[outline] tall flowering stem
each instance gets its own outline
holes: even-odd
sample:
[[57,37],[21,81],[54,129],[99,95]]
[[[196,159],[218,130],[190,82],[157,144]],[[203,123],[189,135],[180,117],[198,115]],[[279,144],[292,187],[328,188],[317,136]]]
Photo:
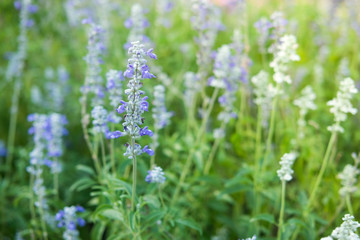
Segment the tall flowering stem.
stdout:
[[284,215],[285,207],[285,202],[286,186],[286,182],[291,180],[292,179],[292,175],[294,171],[291,168],[295,161],[297,157],[297,154],[293,152],[290,153],[287,153],[282,156],[281,159],[280,163],[281,167],[282,168],[277,171],[278,176],[282,183],[281,199],[281,203],[279,219],[278,232],[278,238],[276,239],[280,240],[282,239],[281,237],[283,230]]
[[[172,112],[168,112],[165,105],[165,87],[162,85],[156,85],[154,88],[154,99],[153,104],[154,106],[152,112],[154,113],[152,114],[154,121],[154,131],[152,149],[155,151],[159,144],[159,130],[162,129],[169,124],[169,120],[170,118],[173,114]],[[151,167],[155,167],[155,153],[151,158]]]
[[18,49],[16,53],[11,57],[6,73],[6,80],[9,81],[14,79],[14,91],[12,96],[10,112],[10,122],[7,143],[8,152],[6,158],[6,162],[8,173],[11,174],[11,169],[13,154],[17,120],[19,99],[21,87],[21,81],[23,73],[25,58],[26,60],[26,52],[28,40],[27,35],[27,29],[34,24],[33,20],[29,18],[30,13],[33,13],[37,11],[37,6],[31,4],[31,0],[14,1],[15,8],[20,9],[20,33],[18,37]]
[[88,127],[90,121],[90,117],[87,111],[88,97],[90,93],[93,95],[92,104],[93,106],[97,106],[102,105],[104,96],[103,91],[101,72],[101,68],[100,64],[102,63],[101,55],[105,49],[103,42],[103,30],[100,26],[95,24],[89,19],[84,19],[83,22],[85,24],[90,24],[90,28],[88,32],[88,53],[85,57],[85,62],[86,60],[88,66],[87,69],[84,86],[81,88],[82,96],[80,100],[81,106],[81,111],[82,119],[81,121],[84,134],[84,138],[91,154],[93,160],[98,171],[100,171],[98,157],[92,144],[89,136]]
[[280,38],[280,44],[276,45],[276,51],[274,54],[274,58],[270,65],[273,68],[274,72],[273,78],[276,83],[275,97],[273,98],[269,131],[266,143],[266,150],[264,162],[264,166],[266,164],[270,154],[271,150],[271,145],[274,132],[275,124],[275,117],[278,99],[279,96],[282,92],[284,82],[285,83],[291,84],[291,77],[287,74],[288,70],[288,66],[290,62],[295,61],[299,61],[300,57],[296,54],[296,50],[298,46],[295,36],[291,35],[286,35]]
[[[336,97],[328,102],[327,105],[331,106],[330,112],[334,114],[334,124],[328,126],[328,130],[332,133],[328,144],[324,158],[323,158],[321,167],[314,186],[312,190],[304,212],[304,217],[306,218],[310,212],[313,204],[316,198],[316,195],[324,174],[330,158],[331,153],[335,145],[338,133],[341,133],[345,130],[339,124],[347,119],[347,114],[350,113],[353,115],[357,113],[357,109],[352,107],[352,105],[350,101],[353,97],[358,91],[355,86],[354,82],[351,78],[347,78],[340,82],[339,90]],[[301,228],[297,228],[291,238],[295,240]]]
[[125,77],[130,79],[125,90],[125,94],[128,100],[127,102],[120,100],[121,105],[116,109],[119,114],[126,112],[123,124],[124,132],[116,131],[109,134],[110,138],[117,138],[121,136],[129,136],[129,142],[127,145],[127,149],[124,155],[133,160],[133,177],[132,196],[131,209],[135,212],[137,171],[137,167],[136,156],[145,153],[152,155],[155,153],[147,145],[143,148],[135,141],[142,136],[147,135],[152,136],[153,134],[151,130],[150,131],[146,125],[143,129],[139,126],[143,124],[143,119],[142,114],[146,111],[148,111],[149,105],[147,101],[148,96],[142,96],[146,93],[141,90],[143,79],[150,79],[156,77],[149,72],[149,68],[147,64],[146,56],[157,60],[157,56],[153,53],[153,49],[146,51],[144,49],[144,45],[137,42],[131,42],[132,46],[129,48],[128,52],[131,56],[128,61],[128,67],[124,74]]

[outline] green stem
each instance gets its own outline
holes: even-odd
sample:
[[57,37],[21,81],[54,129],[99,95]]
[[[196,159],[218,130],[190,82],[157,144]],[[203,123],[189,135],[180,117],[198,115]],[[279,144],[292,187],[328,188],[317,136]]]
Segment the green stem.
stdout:
[[285,206],[285,200],[286,186],[286,182],[284,179],[282,182],[281,203],[281,207],[280,211],[279,222],[277,238],[279,240],[281,240],[281,237],[283,230],[282,231],[283,226],[283,222]]
[[[271,146],[274,130],[275,126],[276,108],[277,108],[278,96],[276,95],[273,100],[272,105],[271,115],[269,132],[268,135],[266,143],[266,149],[264,161],[261,167],[267,164],[271,150]],[[276,87],[276,94],[280,89],[280,84],[278,83]]]
[[12,170],[11,172],[12,166],[13,155],[14,149],[14,145],[16,132],[17,120],[18,112],[19,98],[21,87],[21,81],[19,77],[18,77],[15,82],[13,95],[12,96],[12,103],[10,111],[10,120],[8,137],[7,144],[8,152],[6,158],[6,165],[8,176],[8,177],[12,176]]
[[162,195],[161,187],[159,184],[158,188],[160,200],[163,207],[165,207],[165,206]]
[[105,147],[104,141],[102,133],[99,133],[98,136],[100,139],[101,150],[102,156],[102,160],[104,169],[107,170],[106,158]]
[[[309,201],[308,202],[305,208],[304,214],[303,215],[305,219],[306,219],[309,213],[310,213],[311,207],[315,199],[316,194],[324,174],[330,157],[330,152],[331,154],[337,136],[337,132],[332,132],[326,151],[325,155],[323,159],[320,171],[318,175],[313,189],[310,195]],[[300,227],[298,226],[295,230],[293,235],[292,236],[291,240],[295,240],[300,231]]]
[[328,164],[330,154],[335,142],[337,135],[337,133],[336,132],[332,132],[327,148],[321,167],[319,174],[317,177],[314,187],[312,191],[307,205],[305,211],[305,217],[307,216],[315,199],[319,186],[321,182],[327,166]]
[[354,216],[354,214],[351,202],[350,194],[348,193],[347,192],[345,199],[346,197],[346,203],[348,210],[349,213],[353,216]]
[[[116,140],[112,139],[110,141],[110,155],[112,170],[113,175],[116,177],[117,174],[116,171],[115,154],[115,146],[114,148],[115,141]],[[112,123],[112,131],[114,131],[114,123]]]
[[[54,191],[56,200],[59,200],[59,174],[57,170],[54,174],[54,180],[53,178],[54,184]],[[54,160],[55,166],[58,166],[58,159],[57,156]]]
[[185,162],[185,165],[180,177],[179,183],[177,185],[172,199],[171,204],[172,205],[176,202],[182,186],[191,166],[191,162],[192,158],[205,130],[206,124],[207,122],[215,102],[215,100],[218,94],[219,90],[220,89],[216,88],[213,93],[208,109],[204,117],[199,130],[195,143],[191,149],[187,158]]
[[[213,161],[214,158],[217,150],[219,146],[220,142],[222,138],[218,138],[220,137],[216,138],[211,150],[209,157],[205,165],[204,172],[205,175],[208,174],[211,168]],[[226,124],[224,123],[226,122],[222,122],[220,129],[223,129],[225,131],[224,129]]]
[[[261,140],[262,122],[262,109],[260,105],[258,106],[257,117],[256,135],[255,151],[255,155],[256,169],[259,169],[259,163],[261,152]],[[254,179],[256,179],[255,177]]]
[[132,195],[131,210],[135,212],[136,207],[135,203],[136,195],[136,189],[137,171],[137,167],[135,151],[135,139],[133,136],[131,139],[132,154],[133,164],[133,178],[132,191]]

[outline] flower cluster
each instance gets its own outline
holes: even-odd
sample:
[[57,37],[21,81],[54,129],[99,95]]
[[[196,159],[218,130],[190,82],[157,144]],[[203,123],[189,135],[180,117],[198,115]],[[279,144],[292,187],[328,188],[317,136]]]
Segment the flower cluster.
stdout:
[[165,87],[162,85],[156,85],[154,88],[154,98],[153,105],[152,114],[154,121],[155,133],[153,137],[153,146],[154,150],[157,148],[158,144],[158,130],[162,129],[163,128],[169,124],[169,120],[173,114],[172,112],[168,112],[165,105]]
[[31,4],[31,0],[23,0],[21,1],[14,1],[14,5],[16,9],[20,10],[20,33],[17,39],[18,43],[18,47],[17,52],[13,53],[10,59],[6,72],[6,80],[9,81],[14,77],[20,77],[23,71],[25,56],[26,58],[26,52],[28,39],[26,34],[27,28],[34,26],[34,21],[29,18],[29,14],[37,12],[38,8],[36,5]]
[[131,48],[132,43],[137,41],[141,42],[145,44],[149,44],[150,43],[150,39],[145,35],[145,29],[150,26],[149,25],[149,21],[145,18],[145,11],[140,4],[134,4],[131,9],[131,14],[130,18],[127,19],[124,24],[126,28],[130,29],[130,32],[128,36],[127,42],[124,46],[125,49],[129,49],[130,46]]
[[[104,94],[103,79],[100,74],[101,72],[101,66],[100,66],[103,62],[101,56],[104,52],[106,48],[104,44],[104,31],[102,27],[96,24],[90,19],[84,19],[82,24],[90,24],[90,28],[88,34],[88,43],[87,50],[88,48],[88,53],[84,59],[87,63],[87,69],[85,81],[85,84],[82,89],[83,94],[86,95],[90,93],[94,94],[94,98],[92,100],[92,106],[102,105],[103,103]],[[85,99],[83,98],[80,100],[85,101]]]
[[235,93],[238,89],[242,72],[241,68],[237,67],[234,62],[234,57],[232,54],[230,46],[224,44],[217,52],[214,65],[214,77],[209,79],[209,84],[214,87],[225,88],[224,94],[219,99],[219,101],[224,110],[219,114],[218,119],[227,123],[232,117],[236,116],[233,110],[234,108],[233,104],[236,99]]
[[107,110],[102,106],[95,106],[91,112],[91,115],[93,119],[92,123],[93,125],[93,129],[94,133],[106,133],[108,129],[106,123],[107,125],[108,115]]
[[344,130],[340,125],[341,122],[345,121],[347,117],[347,113],[351,113],[353,115],[357,113],[357,109],[353,107],[350,101],[353,97],[358,91],[356,87],[355,86],[354,81],[350,78],[346,78],[340,82],[340,86],[336,98],[333,99],[327,102],[327,106],[331,106],[330,111],[334,116],[334,124],[328,127],[328,130],[332,132],[343,132]]
[[305,117],[309,110],[315,110],[317,107],[314,101],[316,97],[315,93],[314,93],[312,88],[309,85],[302,90],[301,95],[298,99],[294,100],[294,105],[300,108],[299,112],[300,116],[298,122],[299,130],[299,138],[304,138],[305,134],[304,133],[304,127],[306,126],[306,122]]
[[279,44],[281,44],[281,35],[282,37],[285,33],[285,28],[287,24],[287,20],[284,17],[282,12],[275,12],[271,15],[270,20],[271,18],[271,24],[272,32],[270,36],[270,38],[274,41],[272,45],[269,47],[268,51],[271,53],[276,53],[277,49]]
[[252,236],[254,237],[243,239],[244,240],[256,240],[256,235]]
[[77,216],[77,213],[83,212],[85,211],[83,207],[79,206],[69,206],[71,207],[66,207],[62,210],[61,210],[56,214],[55,219],[58,223],[57,226],[60,228],[65,228],[65,230],[63,234],[63,239],[66,240],[74,240],[78,239],[79,233],[77,229],[77,226],[81,227],[85,226],[86,222],[83,218]]
[[266,72],[262,70],[256,75],[251,78],[251,81],[254,87],[255,100],[253,101],[259,106],[257,107],[261,107],[262,116],[263,122],[262,120],[263,125],[269,124],[268,123],[268,119],[270,114],[271,108],[271,103],[273,98],[277,93],[275,88],[272,83],[269,82],[269,74]]
[[46,140],[48,136],[48,132],[47,129],[49,129],[47,116],[43,114],[32,114],[28,116],[28,121],[33,122],[33,126],[29,129],[29,133],[33,134],[34,148],[30,154],[30,166],[27,167],[27,171],[34,176],[34,181],[33,190],[36,197],[35,206],[39,209],[43,209],[39,211],[48,210],[48,205],[46,199],[46,191],[42,175],[43,171],[42,165],[44,164],[45,155],[46,147]]
[[118,104],[122,99],[122,81],[124,81],[123,72],[121,71],[113,70],[109,70],[106,75],[107,81],[107,90],[109,94],[110,105],[115,108],[119,105]]
[[184,76],[184,82],[185,88],[184,97],[184,101],[187,107],[189,107],[193,105],[196,97],[196,94],[200,91],[201,87],[200,80],[197,74],[193,72],[186,72]]
[[293,164],[297,157],[297,153],[293,152],[289,153],[285,153],[281,158],[280,164],[282,168],[277,171],[277,174],[281,181],[289,181],[292,179],[292,175],[294,171],[291,168]]
[[274,54],[274,58],[272,62],[270,63],[270,67],[274,69],[274,76],[273,76],[276,83],[280,84],[284,82],[291,84],[291,79],[289,75],[287,75],[288,68],[288,64],[293,61],[299,61],[300,57],[296,54],[296,50],[298,46],[296,39],[296,37],[292,35],[286,35],[280,38],[280,44],[278,45]]
[[212,59],[211,58],[211,51],[215,42],[218,31],[222,30],[224,27],[220,21],[221,13],[210,1],[206,0],[192,0],[192,7],[193,15],[191,19],[192,23],[194,29],[199,32],[198,37],[194,40],[197,42],[199,49],[197,55],[197,63],[199,67],[199,76],[201,80],[205,78]]
[[357,187],[355,186],[357,181],[357,177],[360,173],[360,171],[358,168],[358,162],[356,162],[354,166],[349,164],[347,164],[344,168],[343,172],[342,172],[337,176],[341,181],[342,188],[339,191],[340,195],[343,196],[353,193],[357,190]]
[[271,22],[267,19],[268,18],[263,17],[256,22],[255,22],[254,26],[256,29],[258,33],[258,39],[259,51],[263,54],[267,53],[266,52],[266,44],[270,36],[270,30],[272,26]]
[[[146,78],[150,79],[156,77],[149,72],[149,68],[147,64],[146,56],[157,60],[157,56],[153,53],[153,49],[146,51],[144,49],[144,45],[137,42],[132,42],[132,45],[128,51],[131,57],[128,61],[128,67],[124,74],[125,77],[130,78],[125,91],[128,101],[126,102],[122,100],[120,101],[121,105],[116,109],[119,114],[126,112],[123,124],[124,132],[116,131],[111,134],[111,138],[116,138],[122,136],[128,135],[133,139],[146,135],[152,136],[153,135],[152,131],[147,128],[149,127],[139,128],[143,123],[142,114],[146,111],[148,111],[149,105],[147,101],[148,96],[141,96],[145,94],[145,92],[141,90],[142,84],[141,80]],[[132,144],[128,144],[127,152],[124,155],[132,158],[134,154],[137,155],[143,152],[153,155],[155,153],[146,146],[142,150],[140,145],[136,144],[133,147]]]
[[153,169],[148,171],[148,175],[146,176],[145,181],[149,183],[164,183],[166,179],[166,176],[165,178],[164,173],[161,167],[159,167],[155,166]]
[[343,223],[332,232],[331,236],[323,238],[320,239],[323,240],[331,240],[335,239],[342,240],[358,240],[360,239],[356,232],[360,225],[357,221],[354,221],[354,217],[349,214],[347,214],[341,219],[343,219]]
[[174,2],[170,0],[161,0],[157,1],[157,11],[159,14],[159,15],[156,20],[158,24],[163,26],[167,28],[170,28],[172,24],[170,17],[171,12],[174,7]]
[[236,68],[240,69],[241,73],[240,78],[241,82],[246,83],[248,83],[248,76],[249,76],[248,72],[252,64],[252,62],[247,53],[247,51],[245,51],[244,41],[243,36],[239,30],[234,30],[234,32],[232,38],[231,48],[235,50],[234,60],[235,66]]

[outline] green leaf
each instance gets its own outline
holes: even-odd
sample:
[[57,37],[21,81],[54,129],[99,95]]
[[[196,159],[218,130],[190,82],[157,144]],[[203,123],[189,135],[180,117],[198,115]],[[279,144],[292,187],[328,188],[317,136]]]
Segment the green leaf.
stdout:
[[101,240],[103,239],[103,235],[105,230],[106,224],[102,222],[97,222],[93,228],[92,227],[91,236],[91,240]]
[[177,223],[193,229],[197,231],[202,235],[202,230],[200,226],[192,220],[178,219],[176,219],[175,222]]
[[93,169],[87,166],[83,165],[79,164],[81,165],[77,165],[76,168],[78,170],[89,174],[93,176],[95,176],[95,173]]
[[276,225],[276,223],[273,215],[265,213],[264,214],[260,214],[251,219],[250,218],[250,222],[261,221],[269,222],[270,223]]
[[85,189],[89,188],[97,183],[93,180],[89,178],[81,178],[81,179],[77,181],[72,185],[71,186],[69,189],[71,192],[76,190],[77,191],[81,191]]
[[103,210],[100,214],[101,216],[114,220],[123,221],[124,219],[122,213],[120,211],[113,209],[107,209]]

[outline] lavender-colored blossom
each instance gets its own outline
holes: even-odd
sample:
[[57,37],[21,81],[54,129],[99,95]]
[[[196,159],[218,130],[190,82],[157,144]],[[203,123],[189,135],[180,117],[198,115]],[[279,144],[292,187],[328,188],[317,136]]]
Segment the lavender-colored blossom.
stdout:
[[172,23],[171,18],[171,12],[174,7],[174,1],[168,0],[159,0],[155,3],[157,4],[156,6],[158,15],[157,16],[156,23],[165,27],[166,28],[167,28],[171,27]]
[[259,51],[263,54],[267,53],[266,52],[266,44],[270,36],[270,30],[272,26],[272,24],[266,17],[262,17],[256,22],[255,22],[254,26],[256,29],[258,33],[258,39]]
[[145,181],[149,183],[159,183],[161,184],[165,182],[166,178],[164,175],[164,173],[161,167],[159,167],[155,166],[153,169],[148,171],[148,175],[146,176]]
[[1,139],[0,142],[0,157],[5,157],[7,155],[7,151],[4,143]]
[[278,45],[282,44],[281,43],[280,39],[285,33],[286,27],[288,22],[287,21],[284,17],[284,14],[281,12],[274,12],[271,16],[271,21],[272,31],[270,37],[273,41],[272,45],[270,46],[268,50],[270,53],[274,53],[277,51]]
[[155,150],[158,146],[158,138],[159,138],[158,134],[158,130],[162,129],[163,128],[167,125],[169,124],[169,120],[172,115],[173,117],[173,112],[168,112],[165,105],[165,87],[162,85],[156,85],[154,88],[154,98],[153,105],[152,114],[154,121],[155,132],[153,138],[153,142],[152,146]]
[[[147,96],[142,96],[146,93],[141,90],[142,84],[142,80],[146,78],[152,78],[149,76],[153,76],[149,71],[145,57],[147,57],[149,52],[144,50],[144,45],[137,42],[132,42],[132,46],[129,48],[128,52],[131,56],[128,61],[128,69],[124,72],[124,76],[130,79],[125,90],[125,95],[127,95],[127,101],[121,100],[117,111],[119,114],[126,112],[123,123],[124,131],[120,134],[116,134],[110,133],[112,138],[119,136],[123,136],[127,135],[131,137],[132,143],[138,138],[144,135],[152,136],[152,132],[146,125],[143,129],[139,126],[143,124],[143,119],[142,114],[146,111],[148,111],[149,105],[147,101]],[[135,143],[135,144],[127,144],[127,150],[124,155],[131,159],[132,158],[144,152],[153,156],[154,152],[146,146],[142,150],[140,145]]]
[[134,4],[131,9],[131,16],[125,22],[125,27],[129,28],[130,32],[128,36],[127,42],[124,46],[125,50],[132,46],[131,45],[132,42],[139,41],[149,46],[150,42],[149,38],[145,35],[145,31],[146,29],[149,25],[149,23],[145,16],[145,11],[140,4]]
[[20,33],[17,39],[18,43],[18,48],[16,52],[12,54],[6,72],[6,80],[9,81],[15,77],[20,78],[23,72],[24,65],[24,61],[26,57],[27,41],[28,43],[27,32],[27,28],[30,27],[29,23],[35,23],[28,17],[31,13],[29,10],[29,6],[32,6],[31,0],[23,0],[21,1],[16,1],[14,4],[16,8],[20,10]]
[[117,107],[119,103],[122,99],[122,81],[124,81],[123,73],[124,72],[115,70],[111,70],[106,74],[107,82],[107,90],[109,94],[110,105],[115,108]]
[[[103,36],[104,31],[102,27],[91,22],[90,23],[90,28],[88,34],[88,53],[85,58],[85,60],[87,63],[87,70],[86,74],[85,83],[82,89],[83,94],[86,95],[89,93],[93,93],[92,104],[93,106],[102,105],[103,103],[104,92],[103,79],[100,74],[101,74],[101,66],[102,60],[101,56],[106,49],[104,43],[104,34]],[[84,101],[84,97],[80,100]]]
[[209,66],[211,66],[211,52],[217,36],[217,33],[224,28],[220,20],[221,14],[220,10],[213,5],[211,1],[205,0],[192,0],[192,7],[193,15],[191,19],[193,27],[198,33],[198,36],[195,40],[198,46],[197,59],[197,64],[199,67],[199,72],[198,72],[202,87],[205,87],[205,80],[209,70]]
[[65,230],[63,234],[63,239],[66,240],[75,240],[79,239],[79,233],[77,229],[77,226],[81,227],[85,226],[86,222],[83,218],[77,216],[77,213],[85,211],[84,210],[84,208],[80,206],[69,206],[71,207],[66,207],[62,210],[60,210],[55,216],[55,220],[59,223],[56,225],[60,228],[65,228]]
[[223,95],[219,99],[220,105],[222,106],[223,110],[219,113],[218,118],[221,122],[228,123],[230,119],[236,117],[234,110],[234,105],[236,98],[236,93],[238,89],[241,78],[241,69],[235,65],[234,61],[234,57],[232,53],[232,50],[229,45],[224,45],[218,49],[215,60],[214,67],[214,77],[209,81],[209,85],[218,88],[222,88],[225,90]]
[[32,126],[28,132],[33,135],[34,147],[30,154],[30,166],[27,167],[27,171],[34,176],[33,191],[35,196],[35,200],[34,204],[39,212],[48,212],[48,205],[46,199],[46,189],[44,185],[44,181],[42,176],[43,170],[43,166],[45,158],[45,154],[47,145],[47,139],[49,134],[49,130],[48,117],[43,114],[32,114],[28,116],[28,121],[33,122]]
[[184,76],[185,81],[184,82],[185,88],[184,97],[184,101],[187,107],[189,108],[194,104],[196,95],[201,89],[200,79],[198,75],[196,73],[190,72],[186,72]]
[[106,133],[107,129],[108,129],[106,124],[107,122],[107,118],[108,114],[105,108],[101,106],[95,106],[91,112],[91,115],[93,119],[92,123],[93,125],[93,131],[96,133]]
[[66,129],[64,127],[65,124],[67,124],[67,121],[65,116],[57,113],[53,113],[49,115],[48,120],[50,127],[50,134],[47,140],[48,140],[47,148],[48,150],[48,156],[51,157],[58,157],[62,156],[63,151],[62,146],[63,148],[63,143],[62,136],[67,133]]

